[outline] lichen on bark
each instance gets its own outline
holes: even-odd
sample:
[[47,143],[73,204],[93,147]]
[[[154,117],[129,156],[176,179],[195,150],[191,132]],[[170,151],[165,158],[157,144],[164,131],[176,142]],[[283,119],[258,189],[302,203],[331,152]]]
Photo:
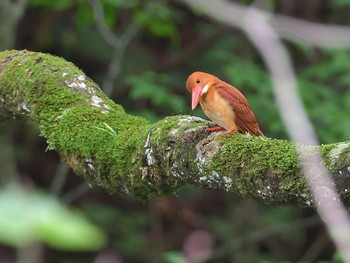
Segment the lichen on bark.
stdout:
[[75,66],[61,58],[41,53],[14,50],[0,53],[0,119],[27,118],[38,124],[40,135],[46,138],[49,149],[58,152],[63,160],[79,175],[83,176],[91,183],[99,185],[112,193],[126,193],[143,199],[155,196],[174,193],[177,189],[185,184],[193,184],[199,187],[233,192],[245,198],[249,198],[268,204],[294,204],[304,206],[313,206],[312,198],[302,173],[297,150],[307,151],[316,147],[322,152],[324,163],[332,174],[344,201],[349,203],[350,145],[346,143],[316,146],[301,146],[288,141],[240,134],[222,135],[207,132],[208,122],[196,117],[188,116],[171,116],[153,124],[142,118],[126,114],[122,107],[107,98],[97,85]]

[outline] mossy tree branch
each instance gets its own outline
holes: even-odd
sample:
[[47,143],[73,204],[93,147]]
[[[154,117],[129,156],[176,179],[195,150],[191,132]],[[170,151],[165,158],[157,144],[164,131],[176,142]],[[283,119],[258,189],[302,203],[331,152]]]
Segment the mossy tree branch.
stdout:
[[296,146],[292,142],[261,137],[253,137],[240,134],[218,136],[205,131],[209,123],[197,117],[185,116],[175,116],[166,118],[153,125],[144,119],[126,114],[121,106],[108,99],[95,83],[72,64],[60,58],[45,54],[25,51],[9,51],[0,53],[0,119],[27,118],[38,124],[41,136],[46,138],[50,149],[58,152],[63,160],[79,175],[111,192],[125,193],[141,198],[173,193],[181,186],[188,183],[204,188],[219,189],[230,192],[268,204],[294,204],[304,206],[313,206],[311,195],[301,170],[296,148],[313,154],[315,147],[322,153],[323,160],[337,185],[340,195],[346,204],[350,204],[350,143],[340,143],[318,146]]

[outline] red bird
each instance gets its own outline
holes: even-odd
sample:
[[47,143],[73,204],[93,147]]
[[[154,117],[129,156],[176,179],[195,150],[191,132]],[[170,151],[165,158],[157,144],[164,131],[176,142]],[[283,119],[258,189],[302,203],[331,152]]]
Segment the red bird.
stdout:
[[207,129],[211,131],[225,128],[227,131],[223,132],[223,134],[229,134],[238,131],[244,133],[248,133],[252,135],[264,136],[260,129],[255,116],[249,105],[247,100],[243,94],[237,89],[231,85],[210,74],[202,72],[193,72],[188,78],[186,84],[187,90],[192,93],[192,110],[194,110],[199,102],[205,114],[213,121],[220,126]]

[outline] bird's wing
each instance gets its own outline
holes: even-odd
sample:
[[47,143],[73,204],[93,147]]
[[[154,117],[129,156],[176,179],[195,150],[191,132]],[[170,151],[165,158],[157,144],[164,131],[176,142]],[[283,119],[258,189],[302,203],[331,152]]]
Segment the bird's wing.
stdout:
[[247,100],[243,94],[239,90],[227,83],[223,82],[216,85],[216,88],[220,96],[228,101],[232,108],[235,113],[236,118],[235,122],[240,131],[244,133],[248,132],[249,133],[255,135],[264,135],[260,130],[255,116],[249,105]]

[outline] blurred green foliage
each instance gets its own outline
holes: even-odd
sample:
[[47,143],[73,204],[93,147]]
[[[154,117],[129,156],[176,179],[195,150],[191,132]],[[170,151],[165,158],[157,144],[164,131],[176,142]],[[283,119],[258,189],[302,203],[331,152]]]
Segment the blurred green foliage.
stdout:
[[94,250],[101,249],[105,243],[105,236],[102,231],[95,226],[91,224],[81,212],[75,211],[60,203],[58,199],[43,192],[23,188],[18,185],[9,185],[0,190],[0,242],[12,246],[19,247],[26,246],[35,241],[39,241],[60,250],[78,251],[85,250]]
[[349,51],[337,50],[328,50],[324,52],[324,56],[321,61],[312,67],[304,68],[300,73],[300,92],[307,108],[311,119],[312,119],[317,132],[323,142],[329,143],[344,140],[349,137],[350,123],[346,121],[350,111],[350,79],[349,75],[350,65],[349,61],[350,55]]
[[[223,30],[223,26],[211,20],[200,12],[174,1],[128,0],[100,0],[104,13],[103,21],[108,29],[117,37],[121,38],[130,32],[130,25],[142,25],[114,66],[110,64],[115,51],[97,29],[93,12],[88,0],[29,0],[28,10],[18,28],[16,48],[50,52],[63,57],[80,67],[93,79],[103,85],[110,67],[120,68],[113,77],[114,91],[111,97],[129,112],[156,121],[168,115],[189,114],[206,118],[201,110],[190,111],[190,95],[185,88],[186,76],[197,70],[209,72],[234,85],[245,94],[259,121],[263,131],[267,136],[275,138],[288,138],[275,101],[268,72],[256,51],[244,35],[236,30]],[[340,262],[338,254],[327,237],[321,223],[306,224],[314,211],[290,207],[267,207],[237,198],[229,194],[199,190],[187,185],[178,191],[178,196],[159,198],[143,203],[120,196],[110,196],[95,189],[74,201],[74,205],[82,208],[78,213],[69,208],[50,195],[32,190],[2,189],[0,193],[0,211],[7,211],[0,213],[0,241],[9,246],[18,246],[35,238],[49,246],[64,250],[93,249],[101,248],[105,241],[106,246],[95,254],[65,254],[46,250],[52,262],[94,262],[98,255],[109,250],[118,252],[125,262],[157,262],[180,263],[187,262],[186,254],[183,250],[183,243],[188,234],[197,229],[205,231],[211,235],[215,242],[211,262],[299,262]],[[298,77],[299,91],[322,144],[349,139],[350,123],[346,120],[350,112],[350,53],[344,50],[321,50],[299,43],[286,43]],[[38,187],[49,188],[52,176],[56,174],[57,156],[52,157],[49,152],[42,156],[46,145],[37,139],[38,135],[20,127],[16,129],[15,141],[18,166],[25,179],[27,174]],[[348,14],[349,0],[320,1],[314,5],[300,1],[269,1],[274,12],[323,23],[339,23],[348,25],[350,21]],[[71,175],[62,192],[74,191],[77,178]],[[256,1],[239,0],[245,5]],[[94,224],[88,223],[87,216]]]
[[143,255],[147,252],[147,241],[142,233],[145,233],[149,225],[149,219],[147,214],[143,213],[122,211],[117,208],[99,203],[85,203],[83,208],[92,220],[112,236],[114,237],[111,246],[117,248],[131,259],[142,259]]
[[182,253],[174,251],[170,251],[163,254],[163,259],[165,263],[186,263],[188,262]]
[[350,5],[350,1],[348,0],[332,0],[331,2],[333,3],[331,4],[337,7],[345,7]]
[[[150,101],[153,115],[148,115],[148,117],[156,121],[158,114],[156,113],[157,109],[166,109],[168,113],[178,114],[182,112],[186,107],[186,103],[183,97],[175,94],[171,94],[168,89],[163,87],[172,86],[173,78],[168,74],[154,73],[156,72],[147,71],[137,75],[131,75],[126,77],[126,83],[133,87],[129,94],[131,99],[136,101],[141,99],[145,99]],[[146,113],[141,115],[147,117]]]
[[76,1],[62,0],[55,0],[51,1],[39,0],[30,0],[30,5],[34,7],[43,7],[47,9],[48,10],[52,10],[59,11],[66,10],[71,7],[74,6],[75,2]]

